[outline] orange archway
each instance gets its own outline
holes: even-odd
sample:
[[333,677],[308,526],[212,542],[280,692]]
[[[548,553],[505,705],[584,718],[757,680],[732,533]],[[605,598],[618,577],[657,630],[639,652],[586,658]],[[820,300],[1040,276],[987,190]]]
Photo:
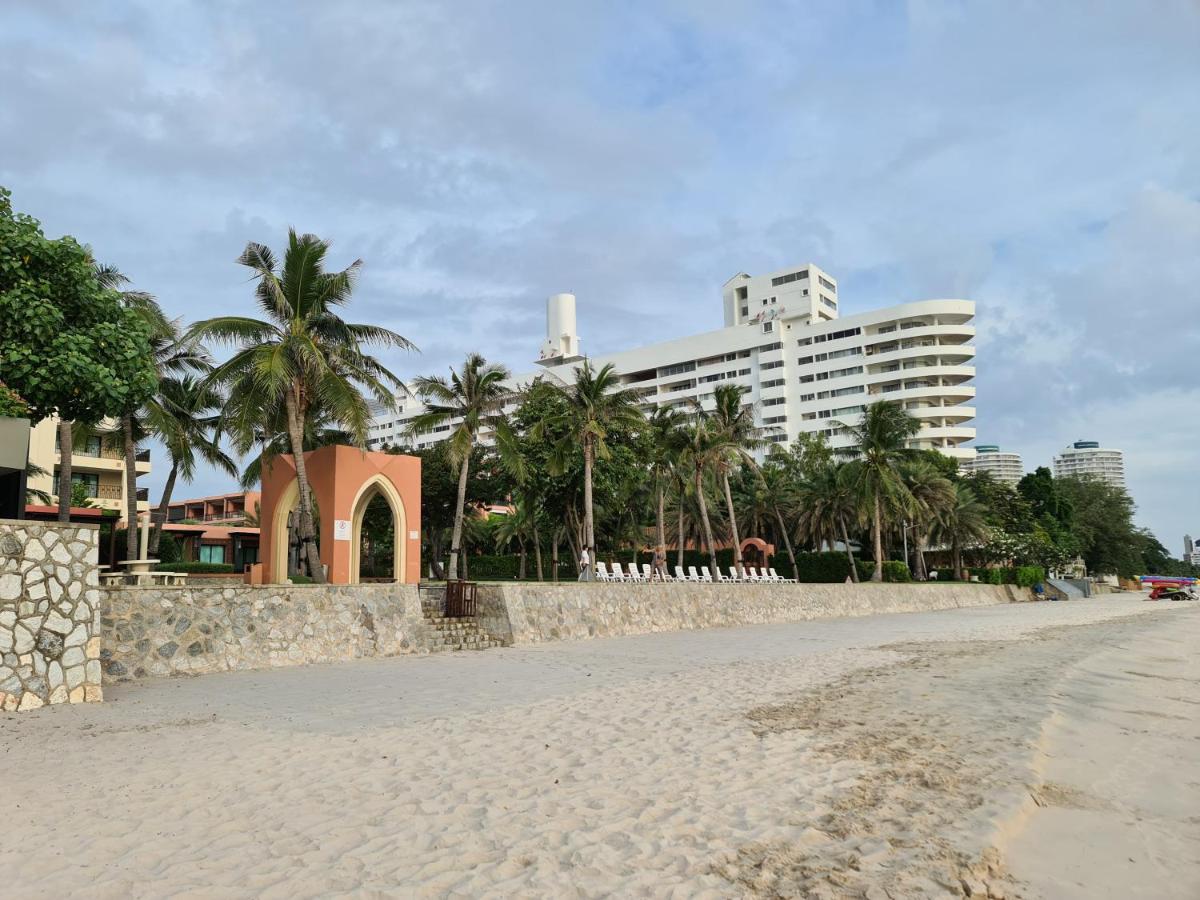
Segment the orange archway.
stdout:
[[745,538],[740,545],[741,553],[746,565],[758,567],[769,565],[770,558],[775,554],[775,546],[759,538]]
[[[377,496],[382,496],[392,511],[395,549],[393,563],[394,581],[413,584],[420,581],[420,537],[421,461],[416,457],[363,451],[349,446],[331,445],[304,454],[308,478],[320,517],[319,534],[320,558],[327,570],[329,584],[358,583],[361,529],[366,506]],[[294,461],[290,455],[278,455],[267,463],[263,477],[260,517],[260,555],[263,583],[287,582],[288,518],[298,504],[299,494]]]

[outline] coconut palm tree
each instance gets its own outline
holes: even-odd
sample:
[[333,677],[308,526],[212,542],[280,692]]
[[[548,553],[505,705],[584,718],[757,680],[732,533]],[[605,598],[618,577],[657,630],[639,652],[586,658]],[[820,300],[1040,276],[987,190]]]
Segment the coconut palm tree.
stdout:
[[451,368],[449,376],[423,376],[414,380],[412,387],[425,403],[425,410],[410,421],[407,433],[411,437],[447,423],[454,423],[446,445],[450,464],[459,468],[458,489],[447,580],[455,580],[458,576],[458,559],[461,548],[470,458],[479,438],[481,428],[490,427],[499,439],[511,440],[511,433],[499,416],[504,407],[516,395],[506,382],[512,375],[505,366],[487,362],[479,353],[470,353],[458,372]]
[[790,478],[786,469],[774,461],[774,453],[764,466],[758,468],[756,482],[761,487],[762,501],[765,507],[775,519],[794,574],[798,569],[790,533],[785,523],[784,511],[796,509],[796,486]]
[[745,577],[738,525],[730,484],[730,475],[738,467],[744,465],[757,468],[751,451],[764,445],[759,428],[755,425],[753,406],[742,404],[742,398],[749,390],[741,385],[726,384],[717,386],[713,391],[714,407],[711,412],[704,411],[698,406],[700,417],[706,417],[715,442],[712,458],[713,468],[724,494],[735,563],[739,578]]
[[837,450],[839,454],[852,458],[850,476],[860,495],[866,503],[872,526],[875,565],[871,581],[882,581],[883,559],[882,533],[886,514],[907,508],[912,501],[900,471],[900,464],[911,456],[906,443],[920,430],[920,424],[898,404],[886,400],[867,405],[858,424],[838,423],[842,433],[850,437],[853,446]]
[[551,475],[566,471],[568,457],[582,451],[584,467],[583,539],[591,561],[586,577],[590,579],[594,575],[595,557],[595,538],[593,492],[593,470],[596,463],[612,458],[607,439],[611,433],[643,427],[645,420],[634,392],[621,388],[618,373],[610,363],[596,371],[586,359],[576,371],[573,384],[558,386],[564,400],[560,411],[550,419],[537,422],[532,432],[535,439],[540,439],[547,429],[561,428],[567,437],[555,444],[550,460]]
[[223,398],[215,391],[191,375],[161,377],[156,392],[143,411],[144,424],[164,445],[170,462],[170,466],[159,504],[152,514],[152,531],[149,539],[148,556],[155,559],[174,488],[178,478],[190,483],[195,473],[197,463],[202,461],[236,477],[237,468],[233,460],[221,449],[216,427]]
[[986,541],[991,534],[987,522],[987,508],[967,485],[954,482],[953,489],[954,493],[953,502],[944,507],[933,528],[933,533],[938,542],[951,546],[952,564],[957,580],[967,580],[962,557],[964,547]]
[[816,469],[797,487],[796,507],[798,511],[796,522],[797,539],[817,549],[827,545],[831,550],[836,542],[842,541],[848,558],[850,579],[855,582],[859,580],[849,537],[849,524],[857,525],[861,520],[861,507],[852,482],[852,474],[848,464],[832,463]]
[[237,262],[250,270],[257,282],[255,298],[266,319],[230,315],[196,322],[188,336],[235,345],[235,354],[210,374],[209,384],[227,386],[229,399],[222,425],[238,452],[247,452],[265,427],[284,413],[288,443],[295,465],[299,490],[297,535],[308,572],[318,583],[325,580],[316,545],[312,497],[304,456],[304,435],[309,417],[319,410],[361,446],[365,445],[371,414],[364,390],[383,408],[394,407],[393,388],[400,388],[401,381],[362,348],[365,343],[401,349],[415,349],[407,339],[382,326],[347,323],[337,311],[350,300],[362,260],[337,273],[324,270],[329,243],[311,234],[299,235],[291,229],[282,267],[266,245],[249,242]]
[[656,540],[658,546],[666,547],[664,514],[666,489],[675,480],[674,469],[686,444],[686,434],[683,427],[685,418],[679,411],[668,407],[659,407],[649,416],[648,423],[651,443],[650,476],[655,491]]
[[912,502],[908,520],[902,527],[911,527],[914,539],[915,577],[922,582],[927,578],[924,551],[930,531],[939,518],[957,502],[953,483],[929,463],[917,460],[904,467],[902,473]]
[[725,439],[713,429],[704,417],[698,417],[687,429],[688,440],[683,458],[691,472],[693,495],[697,503],[699,516],[713,572],[717,572],[717,559],[712,524],[709,514],[706,493],[705,475],[714,469],[727,450]]

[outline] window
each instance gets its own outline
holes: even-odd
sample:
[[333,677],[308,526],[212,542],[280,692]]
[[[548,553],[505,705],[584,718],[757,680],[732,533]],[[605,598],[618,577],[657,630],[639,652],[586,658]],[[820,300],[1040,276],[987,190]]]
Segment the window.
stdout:
[[837,308],[836,303],[829,298],[824,295],[820,295],[821,302],[827,307],[831,309],[836,310]]
[[836,390],[830,392],[830,397],[837,397],[863,393],[865,389],[863,386],[856,386],[854,387],[849,387]]
[[786,442],[787,438],[786,434],[775,434],[771,435],[767,435],[764,439],[770,442],[779,443]]
[[748,317],[748,307],[743,306],[740,311],[743,318]]
[[832,282],[825,278],[820,275],[818,279],[821,286],[827,289],[832,293],[836,293],[836,286]]
[[768,370],[778,368],[783,366],[784,362],[781,360],[778,361],[770,362],[762,364],[761,369]]
[[778,286],[809,278],[807,270],[800,270],[800,271],[773,278],[771,282],[772,286]]
[[784,404],[786,402],[786,398],[779,397],[781,398],[772,398],[763,400],[762,403],[763,406],[771,406]]
[[806,394],[802,394],[799,398],[800,402],[806,402],[811,401],[815,399],[815,395],[811,393]]
[[806,365],[811,364],[814,360],[814,356],[808,356],[806,357],[801,357],[797,359],[797,365]]
[[761,382],[761,388],[766,389],[781,386],[785,383],[783,378]]
[[815,376],[810,374],[810,375],[799,376],[799,383],[804,384],[814,382]]
[[[99,475],[96,473],[81,473],[73,471],[71,477],[72,485],[82,484],[86,490],[86,496],[89,498],[97,498],[99,490]],[[56,470],[55,486],[57,484],[57,479],[58,471]]]
[[746,369],[740,369],[737,374],[740,376],[745,376],[750,374],[751,370],[748,368]]
[[782,342],[777,342],[769,345],[763,345],[758,348],[760,352],[768,352],[782,349]]
[[696,366],[695,361],[691,361],[660,368],[658,374],[659,377],[665,377],[695,370]]
[[224,545],[201,545],[199,548],[199,561],[205,563],[225,563],[225,549]]
[[787,418],[786,415],[778,415],[765,417],[761,420],[763,425],[771,425],[786,422]]
[[812,338],[804,338],[799,340],[798,338],[797,345],[801,347],[808,346],[812,344]]
[[[72,447],[72,455],[80,455],[92,457],[100,457],[102,448],[102,438],[98,435],[90,435],[82,440],[73,442]],[[55,447],[56,451],[61,453],[61,446],[57,430],[55,436]]]

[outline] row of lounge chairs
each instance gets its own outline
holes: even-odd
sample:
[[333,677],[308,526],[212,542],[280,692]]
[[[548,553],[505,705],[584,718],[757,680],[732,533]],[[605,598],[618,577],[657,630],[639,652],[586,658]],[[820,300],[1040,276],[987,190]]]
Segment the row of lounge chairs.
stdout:
[[[743,583],[764,584],[795,583],[796,579],[785,578],[777,574],[773,567],[763,568],[761,572],[755,567],[743,567],[743,574],[739,577],[736,567],[730,566],[728,576],[722,574],[718,568],[715,579],[707,566],[701,566],[697,572],[697,566],[688,566],[686,574],[683,567],[675,565],[675,576],[667,574],[663,580],[671,582],[715,583]],[[660,580],[653,573],[649,564],[642,564],[640,573],[636,564],[628,564],[628,570],[623,572],[621,563],[613,562],[611,571],[604,562],[596,562],[597,580],[602,582],[645,583]]]

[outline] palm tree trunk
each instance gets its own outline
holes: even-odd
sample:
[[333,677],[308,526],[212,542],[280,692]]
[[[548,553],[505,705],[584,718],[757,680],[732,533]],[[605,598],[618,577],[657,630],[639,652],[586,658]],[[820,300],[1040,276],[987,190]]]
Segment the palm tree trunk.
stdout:
[[736,516],[727,472],[722,472],[722,482],[729,518],[733,544],[734,557],[738,578],[744,578],[744,572],[742,554]]
[[161,536],[169,511],[169,505],[178,473],[178,464],[173,461],[163,488],[160,504],[152,514],[152,528],[149,540],[148,556],[156,559]]
[[714,578],[716,577],[717,565],[717,560],[711,525],[708,514],[706,500],[704,494],[702,479],[702,469],[696,468],[695,483],[698,496],[699,506],[703,528],[710,557],[710,561]]
[[60,420],[58,424],[60,452],[60,465],[58,483],[58,521],[62,523],[69,523],[72,488],[73,427],[70,421]]
[[684,505],[685,485],[680,481],[679,486],[678,515],[678,533],[677,556],[677,564],[680,568],[684,565],[685,541],[685,514]]
[[849,542],[848,531],[846,526],[844,517],[839,517],[839,522],[844,546],[849,560],[850,574],[851,580],[855,583],[859,583],[859,578],[852,549]]
[[916,530],[914,535],[915,539],[915,565],[918,581],[926,581],[928,576],[924,554],[924,549],[925,537],[924,532],[920,530]]
[[526,577],[526,561],[527,555],[526,546],[524,541],[519,541],[519,569],[518,580],[524,581]]
[[792,568],[792,577],[798,578],[798,568],[792,543],[781,513],[777,505],[774,509],[787,552]]
[[662,484],[660,482],[657,487],[656,530],[657,543],[656,547],[665,547],[664,499],[664,492]]
[[303,437],[303,426],[296,387],[286,394],[286,411],[288,422],[289,441],[297,474],[298,492],[298,509],[297,536],[301,543],[301,559],[305,561],[311,578],[317,583],[326,583],[325,573],[317,549],[311,492],[304,458]]
[[543,573],[542,554],[542,550],[536,514],[532,518],[531,526],[534,548],[535,564],[538,583],[544,581]]
[[585,506],[584,515],[584,537],[585,545],[589,552],[589,569],[586,580],[593,580],[595,568],[595,558],[596,554],[593,513],[592,454],[593,450],[590,440],[584,442],[584,502]]
[[136,474],[136,445],[134,439],[132,414],[126,413],[121,417],[125,470],[125,511],[127,528],[126,559],[133,560],[139,558],[138,522]]
[[552,533],[552,542],[551,553],[552,571],[551,576],[554,583],[558,583],[559,567],[560,530],[556,527]]
[[[453,529],[448,573],[447,580],[454,581],[458,576],[458,561],[461,545],[470,456],[468,452],[463,459],[460,469]],[[464,559],[464,577],[466,564]]]
[[873,539],[874,547],[875,567],[870,580],[874,582],[881,582],[883,577],[882,523],[882,507],[880,495],[876,490],[874,497]]

